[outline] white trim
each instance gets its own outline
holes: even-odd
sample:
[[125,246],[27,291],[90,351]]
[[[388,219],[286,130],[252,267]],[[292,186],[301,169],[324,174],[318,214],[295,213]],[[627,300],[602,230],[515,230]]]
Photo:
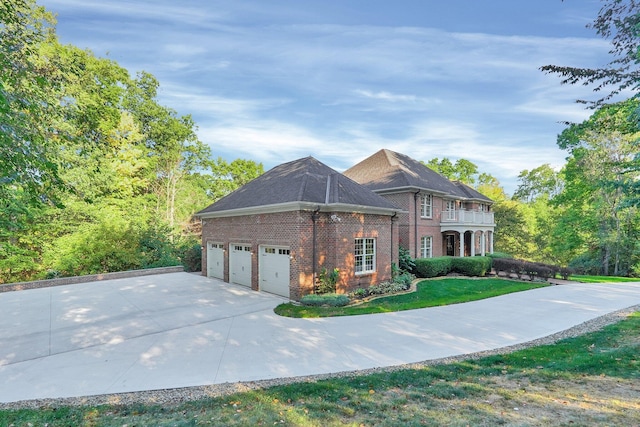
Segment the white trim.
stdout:
[[392,216],[402,210],[398,208],[387,208],[337,203],[331,204],[322,204],[307,202],[287,202],[287,203],[232,209],[221,211],[198,213],[194,215],[202,219],[211,218],[217,218],[241,216],[269,213],[277,213],[295,211],[315,211],[319,209],[322,212],[349,212]]
[[[423,258],[432,258],[433,256],[433,236],[429,235],[430,236],[423,236],[421,237],[420,250],[420,257]],[[424,242],[425,244],[425,239],[429,239],[429,245],[428,249],[429,255],[425,257],[424,251],[425,253],[425,247]]]
[[[354,271],[356,275],[370,274],[376,272],[377,254],[377,247],[376,238],[366,237],[359,238],[354,238]],[[358,255],[356,254],[355,247],[358,241],[362,241],[362,254]],[[373,241],[373,253],[370,254],[366,252],[367,246],[367,241]],[[372,256],[372,269],[366,269],[366,261],[368,256]],[[360,271],[357,270],[357,260],[358,256],[362,258],[361,267],[362,265],[362,270]]]

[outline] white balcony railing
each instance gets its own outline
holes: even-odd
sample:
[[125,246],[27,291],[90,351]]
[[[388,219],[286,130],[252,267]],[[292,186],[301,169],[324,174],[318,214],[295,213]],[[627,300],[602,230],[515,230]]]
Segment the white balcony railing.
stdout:
[[442,212],[441,219],[441,223],[456,224],[454,223],[463,224],[490,225],[494,224],[494,212],[488,212],[468,210],[448,210]]

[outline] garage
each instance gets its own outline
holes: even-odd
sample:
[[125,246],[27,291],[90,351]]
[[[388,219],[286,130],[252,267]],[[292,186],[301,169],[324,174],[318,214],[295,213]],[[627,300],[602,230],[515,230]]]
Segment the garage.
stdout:
[[251,280],[252,276],[251,271],[251,246],[240,244],[231,244],[230,262],[229,268],[230,274],[229,279],[230,283],[233,283],[249,287],[251,287]]
[[290,296],[290,250],[288,247],[266,246],[260,246],[260,253],[259,267],[260,277],[260,290],[289,298]]
[[207,243],[207,277],[211,277],[219,279],[224,280],[224,245],[220,243]]

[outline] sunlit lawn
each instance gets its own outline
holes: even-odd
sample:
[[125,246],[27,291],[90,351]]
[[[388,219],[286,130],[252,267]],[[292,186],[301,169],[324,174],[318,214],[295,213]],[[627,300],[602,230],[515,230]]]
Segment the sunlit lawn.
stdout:
[[555,426],[559,425],[576,426],[608,425],[613,426],[640,426],[640,401],[637,396],[640,379],[640,313],[636,313],[628,319],[597,332],[565,340],[556,344],[535,347],[508,354],[438,365],[290,384],[176,405],[147,405],[143,404],[66,407],[14,410],[0,410],[0,426],[263,426],[467,426]]
[[443,278],[422,281],[418,283],[416,292],[379,298],[359,305],[342,307],[310,307],[287,303],[279,305],[275,310],[279,315],[291,317],[325,317],[380,313],[398,311],[468,302],[511,293],[547,286],[545,282],[525,282],[508,280],[497,278]]
[[585,283],[610,283],[633,282],[640,282],[640,278],[635,278],[612,276],[604,276],[582,275],[572,275],[570,279],[574,281]]

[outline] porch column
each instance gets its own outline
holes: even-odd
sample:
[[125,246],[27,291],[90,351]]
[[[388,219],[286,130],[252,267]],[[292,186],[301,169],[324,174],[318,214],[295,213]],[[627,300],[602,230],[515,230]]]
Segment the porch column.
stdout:
[[459,235],[460,246],[459,249],[459,255],[460,257],[464,257],[465,232],[460,232]]
[[473,257],[475,256],[475,241],[476,243],[475,235],[475,231],[471,231],[471,241],[470,256]]
[[484,256],[486,255],[486,248],[487,232],[485,231],[481,231],[481,255]]
[[494,252],[494,234],[493,230],[490,234],[490,253],[493,254]]

